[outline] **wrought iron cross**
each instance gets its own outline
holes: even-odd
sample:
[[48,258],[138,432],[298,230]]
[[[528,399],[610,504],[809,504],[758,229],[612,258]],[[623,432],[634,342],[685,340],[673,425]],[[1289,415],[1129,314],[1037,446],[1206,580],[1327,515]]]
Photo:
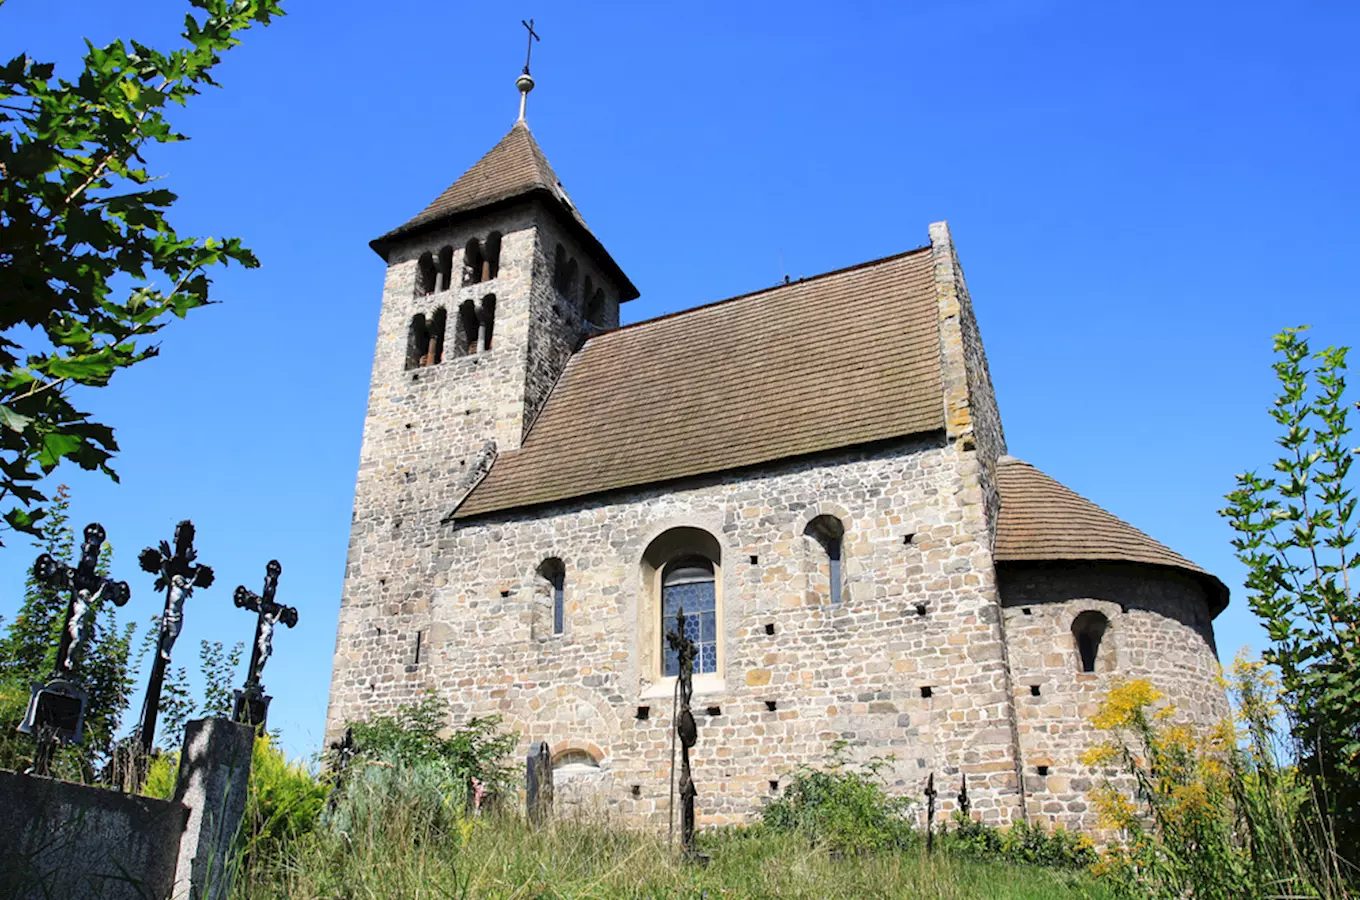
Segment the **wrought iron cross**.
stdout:
[[129,601],[130,589],[126,582],[116,582],[97,573],[98,558],[106,536],[105,530],[97,523],[91,523],[84,530],[80,561],[73,567],[46,554],[39,555],[32,570],[36,579],[59,590],[70,592],[53,677],[67,677],[87,648],[93,632],[93,612],[102,600],[108,600],[121,607]]
[[527,41],[526,62],[523,70],[523,74],[530,75],[530,63],[533,41],[541,40],[534,30],[534,19],[526,21],[522,20],[522,25],[527,29],[528,35]]
[[276,560],[271,560],[267,565],[262,595],[256,594],[243,586],[237,586],[233,599],[235,605],[258,613],[254,644],[245,687],[247,693],[253,688],[261,690],[261,677],[264,666],[272,654],[272,636],[276,622],[281,622],[289,628],[294,627],[299,619],[296,608],[279,604],[274,599],[282,565]]
[[196,564],[197,552],[193,546],[195,528],[188,519],[177,524],[174,534],[174,549],[165,541],[160,542],[159,548],[148,547],[138,556],[142,570],[156,575],[155,590],[166,590],[166,601],[161,620],[160,633],[144,706],[140,730],[141,751],[144,756],[151,752],[165,670],[170,660],[171,651],[182,629],[184,605],[195,587],[208,588],[213,584],[214,574],[210,566]]
[[678,658],[677,698],[678,708],[673,719],[674,733],[679,737],[681,746],[681,765],[679,779],[679,791],[681,803],[681,845],[687,855],[694,856],[695,802],[697,790],[693,782],[689,751],[697,742],[697,726],[690,707],[693,688],[693,662],[697,652],[695,644],[686,634],[684,610],[681,606],[677,610],[675,630],[666,634],[666,641]]

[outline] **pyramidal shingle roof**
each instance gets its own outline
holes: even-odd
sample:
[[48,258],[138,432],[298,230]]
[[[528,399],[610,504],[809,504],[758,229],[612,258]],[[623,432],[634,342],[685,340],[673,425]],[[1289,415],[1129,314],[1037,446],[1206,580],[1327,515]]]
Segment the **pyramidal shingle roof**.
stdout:
[[1214,615],[1227,605],[1227,589],[1217,578],[1146,534],[1063,485],[1030,464],[1011,457],[1002,457],[997,466],[997,485],[1001,501],[994,552],[996,563],[1089,561],[1129,562],[1180,569],[1194,576],[1207,586]]
[[442,222],[535,194],[550,200],[549,204],[581,241],[585,250],[614,277],[621,289],[621,301],[637,297],[637,291],[589,228],[580,212],[570,198],[525,122],[520,119],[497,144],[416,216],[373,241],[370,245],[382,255],[393,239],[418,232]]

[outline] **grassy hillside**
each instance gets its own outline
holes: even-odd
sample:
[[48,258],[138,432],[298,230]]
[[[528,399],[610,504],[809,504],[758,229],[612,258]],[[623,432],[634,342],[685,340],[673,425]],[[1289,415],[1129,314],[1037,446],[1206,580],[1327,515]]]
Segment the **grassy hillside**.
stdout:
[[599,825],[564,822],[543,830],[532,829],[519,820],[483,819],[465,823],[454,833],[432,841],[418,829],[406,834],[399,824],[333,839],[300,841],[265,871],[257,870],[237,883],[238,900],[352,898],[515,898],[519,900],[557,900],[561,898],[832,898],[985,898],[989,900],[1060,900],[1111,896],[1085,873],[925,856],[917,851],[838,859],[795,836],[720,832],[702,836],[701,847],[712,858],[707,867],[684,863],[668,852],[663,838]]

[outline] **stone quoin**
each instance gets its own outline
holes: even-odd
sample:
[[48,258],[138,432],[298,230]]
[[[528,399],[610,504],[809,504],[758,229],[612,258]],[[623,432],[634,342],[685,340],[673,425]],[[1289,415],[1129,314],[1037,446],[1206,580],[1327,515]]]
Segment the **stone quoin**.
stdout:
[[1095,777],[1078,759],[1093,737],[1087,718],[1116,677],[1150,677],[1188,721],[1211,725],[1225,712],[1211,621],[1228,601],[1221,581],[1024,462],[1009,457],[976,318],[948,226],[930,224],[925,247],[621,328],[618,308],[639,293],[586,224],[522,118],[492,150],[416,217],[371,244],[387,265],[356,490],[328,713],[328,741],[352,721],[415,701],[432,688],[449,701],[456,721],[496,713],[521,737],[521,755],[539,740],[553,748],[559,806],[590,805],[631,822],[666,825],[674,680],[665,649],[666,618],[682,603],[696,648],[693,707],[703,737],[693,760],[700,826],[751,821],[797,764],[822,761],[834,741],[846,741],[853,757],[890,756],[889,789],[920,798],[932,773],[945,816],[965,774],[974,817],[997,825],[1023,820],[1094,828],[1087,794]]

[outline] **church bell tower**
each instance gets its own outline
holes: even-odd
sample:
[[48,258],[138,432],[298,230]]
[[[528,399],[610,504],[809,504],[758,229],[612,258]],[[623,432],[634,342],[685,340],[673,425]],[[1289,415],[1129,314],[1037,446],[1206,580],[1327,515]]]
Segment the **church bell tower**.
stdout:
[[[408,583],[408,572],[435,547],[445,518],[498,456],[518,449],[570,357],[591,334],[618,327],[620,305],[639,293],[590,229],[553,171],[523,117],[533,78],[520,75],[520,116],[507,135],[415,217],[370,243],[387,265],[357,481],[336,659],[337,672],[354,661],[345,656],[345,634],[428,600],[429,585]],[[342,713],[354,698],[338,695],[345,688],[338,677],[332,685],[331,716]],[[362,697],[371,676],[356,673],[355,691]]]

